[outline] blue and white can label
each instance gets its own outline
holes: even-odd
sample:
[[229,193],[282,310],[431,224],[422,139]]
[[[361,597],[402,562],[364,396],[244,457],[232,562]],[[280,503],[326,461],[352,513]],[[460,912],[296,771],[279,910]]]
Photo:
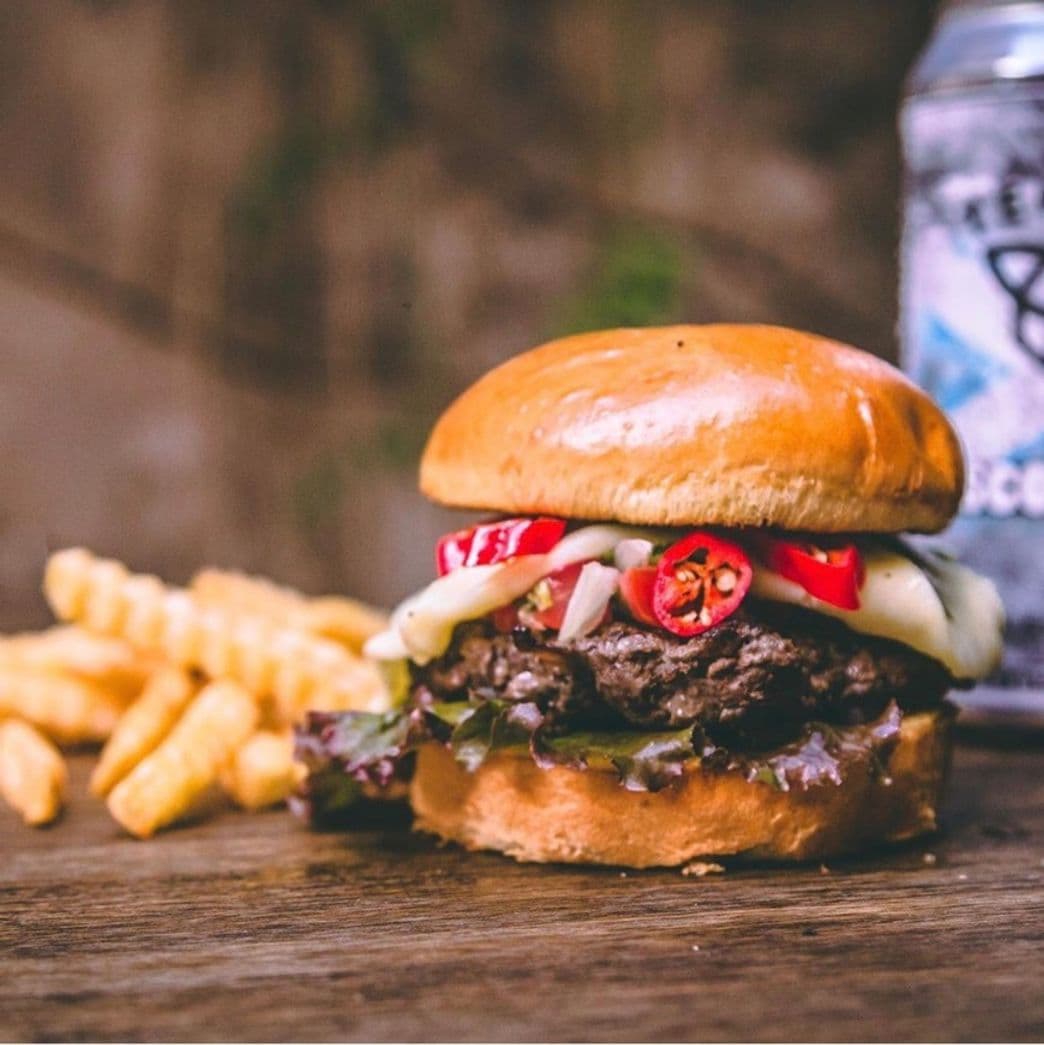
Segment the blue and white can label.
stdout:
[[963,441],[970,468],[962,513],[969,516],[1044,520],[1044,88],[1027,86],[1001,95],[963,92],[910,98],[903,111],[902,123],[907,169],[902,278],[902,348],[904,368],[949,414]]

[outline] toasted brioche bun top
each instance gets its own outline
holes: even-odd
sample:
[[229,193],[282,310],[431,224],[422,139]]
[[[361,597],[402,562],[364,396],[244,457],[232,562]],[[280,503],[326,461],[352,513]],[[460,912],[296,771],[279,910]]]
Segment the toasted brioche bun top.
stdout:
[[963,487],[963,462],[956,435],[937,406],[892,366],[860,350],[817,336],[781,327],[719,324],[601,331],[557,340],[510,359],[484,376],[454,402],[435,425],[421,462],[421,490],[436,501],[454,507],[654,525],[772,526],[817,532],[934,532],[945,526],[956,510]]

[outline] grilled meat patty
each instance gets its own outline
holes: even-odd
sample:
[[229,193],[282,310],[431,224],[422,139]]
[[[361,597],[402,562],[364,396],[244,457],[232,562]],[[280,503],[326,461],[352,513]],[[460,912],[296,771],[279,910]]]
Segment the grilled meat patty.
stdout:
[[658,728],[700,725],[712,740],[759,749],[789,738],[807,721],[862,722],[878,716],[891,699],[908,711],[937,704],[954,682],[942,664],[901,644],[855,633],[840,623],[801,609],[751,600],[729,618],[698,636],[683,638],[623,620],[613,620],[588,635],[568,643],[520,628],[508,634],[497,633],[487,619],[460,625],[447,653],[426,667],[413,667],[416,700],[502,699],[537,703],[552,728]]

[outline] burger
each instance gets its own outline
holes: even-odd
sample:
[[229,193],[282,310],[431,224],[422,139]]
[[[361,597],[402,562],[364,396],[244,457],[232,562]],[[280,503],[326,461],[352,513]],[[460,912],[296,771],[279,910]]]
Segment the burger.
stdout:
[[335,814],[364,791],[407,786],[417,828],[472,849],[496,850],[525,861],[667,866],[727,854],[774,860],[819,859],[932,831],[947,770],[954,712],[945,695],[990,673],[1000,654],[1003,609],[992,583],[909,535],[941,531],[957,510],[963,486],[962,454],[953,430],[937,406],[893,367],[857,349],[814,335],[772,326],[712,325],[612,330],[560,339],[510,359],[465,391],[438,420],[422,455],[420,489],[441,505],[474,510],[482,521],[441,538],[435,551],[438,578],[401,604],[367,648],[395,681],[395,706],[385,713],[314,713],[298,740],[309,773],[303,797],[315,817]]

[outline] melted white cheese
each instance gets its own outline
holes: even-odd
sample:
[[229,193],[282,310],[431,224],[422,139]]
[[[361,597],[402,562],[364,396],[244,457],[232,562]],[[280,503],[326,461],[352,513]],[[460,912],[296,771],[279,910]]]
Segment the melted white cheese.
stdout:
[[762,598],[795,604],[838,619],[857,632],[895,640],[942,662],[957,679],[978,679],[990,674],[1001,656],[1004,609],[993,582],[963,566],[936,553],[919,553],[923,558],[921,566],[897,551],[865,546],[861,549],[867,576],[859,593],[860,609],[844,610],[813,597],[798,585],[756,563],[751,592]]
[[[938,554],[917,552],[918,563],[896,550],[867,543],[860,545],[867,574],[860,592],[860,609],[847,610],[825,603],[755,560],[751,592],[761,598],[794,604],[839,619],[854,631],[898,641],[941,662],[958,679],[981,679],[995,667],[1001,655],[1004,612],[997,590],[989,580]],[[388,630],[369,640],[365,653],[382,661],[408,657],[418,664],[425,664],[445,652],[457,623],[483,616],[527,593],[542,578],[568,564],[609,555],[621,540],[638,539],[664,542],[665,533],[619,526],[601,525],[574,530],[547,554],[520,557],[505,563],[459,569],[439,578],[421,592],[403,602],[393,614]]]
[[457,569],[435,580],[419,593],[405,600],[393,613],[388,630],[370,639],[365,646],[366,655],[379,659],[409,658],[421,666],[442,654],[449,645],[454,627],[462,621],[476,619],[524,595],[543,577],[573,563],[600,558],[612,552],[620,541],[632,537],[649,537],[649,531],[609,525],[596,525],[579,529],[566,536],[548,553],[518,557],[505,563]]

